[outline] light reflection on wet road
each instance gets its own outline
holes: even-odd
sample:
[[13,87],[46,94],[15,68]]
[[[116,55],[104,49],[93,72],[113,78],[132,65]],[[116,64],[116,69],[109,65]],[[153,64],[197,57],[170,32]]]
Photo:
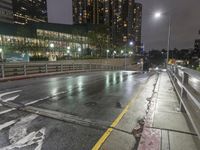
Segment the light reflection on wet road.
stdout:
[[[139,88],[139,86],[147,81],[149,74],[136,74],[133,72],[123,72],[118,71],[114,72],[101,72],[85,73],[73,75],[64,75],[49,77],[32,79],[0,83],[0,94],[6,92],[20,90],[19,95],[13,102],[17,103],[26,104],[39,99],[54,95],[58,93],[63,93],[36,103],[32,106],[39,108],[75,115],[81,118],[104,121],[109,123],[108,125],[116,118],[131,99],[137,92]],[[87,129],[77,126],[63,123],[55,120],[44,118],[40,115],[29,128],[32,130],[41,129],[45,126],[46,137],[48,142],[42,146],[46,149],[51,149],[56,148],[53,142],[59,139],[61,135],[69,142],[73,138],[80,143],[77,145],[71,145],[71,149],[80,149],[80,146],[88,140],[89,141],[85,146],[85,150],[90,148],[104,132],[92,129]],[[25,114],[17,111],[15,112],[10,112],[0,116],[2,121],[1,124],[15,118],[14,116],[19,117],[27,115],[27,111]],[[61,143],[59,149],[69,149],[65,146],[70,143]],[[122,108],[115,107],[118,102],[121,104]],[[55,136],[51,137],[52,132]],[[0,140],[2,135],[0,131]],[[67,135],[63,135],[66,131]],[[0,141],[0,149],[2,144]],[[83,136],[85,139],[82,140]]]

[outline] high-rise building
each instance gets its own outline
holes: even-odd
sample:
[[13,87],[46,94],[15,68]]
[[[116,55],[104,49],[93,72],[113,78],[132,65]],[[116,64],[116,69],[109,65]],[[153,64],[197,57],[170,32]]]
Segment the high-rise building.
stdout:
[[13,11],[12,4],[12,0],[0,0],[0,20],[1,22],[12,23],[13,21]]
[[136,51],[137,53],[141,53],[142,48],[141,37],[142,21],[142,4],[138,3],[135,3],[134,12],[134,17],[135,15],[134,20],[134,29],[135,41],[135,45]]
[[107,26],[108,26],[110,33],[110,37],[113,44],[117,45],[128,44],[129,41],[132,41],[136,43],[136,47],[139,47],[141,42],[141,33],[142,9],[142,5],[138,3],[135,3],[135,0],[74,0],[73,3],[73,18],[74,24],[103,24]]
[[13,7],[14,23],[21,24],[26,24],[36,22],[46,22],[47,20],[47,7],[46,0],[13,0]]
[[87,23],[94,24],[104,24],[105,20],[104,21],[105,4],[108,3],[104,1],[106,0],[73,0],[73,20],[75,24],[89,24]]

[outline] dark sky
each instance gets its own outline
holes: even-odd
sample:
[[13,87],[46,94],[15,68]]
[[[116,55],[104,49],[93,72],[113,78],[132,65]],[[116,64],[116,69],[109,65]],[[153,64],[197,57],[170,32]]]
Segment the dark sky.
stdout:
[[194,46],[194,42],[195,38],[200,38],[198,34],[198,30],[200,30],[200,0],[137,0],[137,1],[142,3],[143,5],[143,26],[142,37],[145,44],[145,49],[147,50],[155,48],[155,49],[159,49],[166,48],[167,46],[168,23],[168,17],[164,16],[160,19],[158,20],[154,19],[152,13],[156,11],[157,10],[159,10],[163,12],[170,13],[172,17],[172,32],[171,49],[176,48],[193,48]]
[[51,23],[70,24],[74,23],[73,22],[72,15],[72,0],[47,0],[48,17],[48,21]]
[[[195,38],[200,38],[198,34],[198,30],[200,29],[200,0],[135,0],[143,4],[143,25],[142,36],[145,47],[146,50],[153,49],[159,49],[166,48],[167,46],[168,21],[168,18],[164,16],[164,17],[158,20],[154,19],[152,13],[158,10],[172,14],[172,33],[171,48],[193,48]],[[70,24],[72,23],[72,10],[71,8],[72,4],[71,0],[47,0],[48,8],[48,18],[50,22]]]

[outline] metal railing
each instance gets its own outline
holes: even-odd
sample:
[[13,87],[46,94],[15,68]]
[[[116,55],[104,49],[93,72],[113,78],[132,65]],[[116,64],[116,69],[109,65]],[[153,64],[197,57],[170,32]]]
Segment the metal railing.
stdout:
[[186,112],[200,140],[200,72],[183,67],[174,65],[171,66],[168,66],[168,72],[172,82],[174,86],[178,96],[180,100],[180,108],[181,110]]
[[123,66],[118,66],[99,64],[87,64],[89,63],[82,64],[78,64],[56,63],[3,63],[5,64],[0,64],[0,79],[6,78],[7,77],[22,76],[26,76],[31,75],[56,73],[79,72],[84,72],[110,70],[120,70],[124,69]]

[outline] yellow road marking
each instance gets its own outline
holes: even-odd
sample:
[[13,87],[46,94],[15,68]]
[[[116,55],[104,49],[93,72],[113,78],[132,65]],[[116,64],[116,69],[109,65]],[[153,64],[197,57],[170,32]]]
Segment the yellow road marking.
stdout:
[[133,98],[132,99],[127,105],[117,118],[115,119],[113,123],[112,123],[110,128],[108,128],[98,141],[93,147],[92,150],[99,150],[99,149],[105,141],[109,136],[113,130],[113,128],[117,126],[117,125],[123,117],[127,112],[130,106],[133,102],[134,101],[135,101],[143,90],[144,88],[144,86],[143,86],[141,87],[140,87],[138,92],[136,96]]

